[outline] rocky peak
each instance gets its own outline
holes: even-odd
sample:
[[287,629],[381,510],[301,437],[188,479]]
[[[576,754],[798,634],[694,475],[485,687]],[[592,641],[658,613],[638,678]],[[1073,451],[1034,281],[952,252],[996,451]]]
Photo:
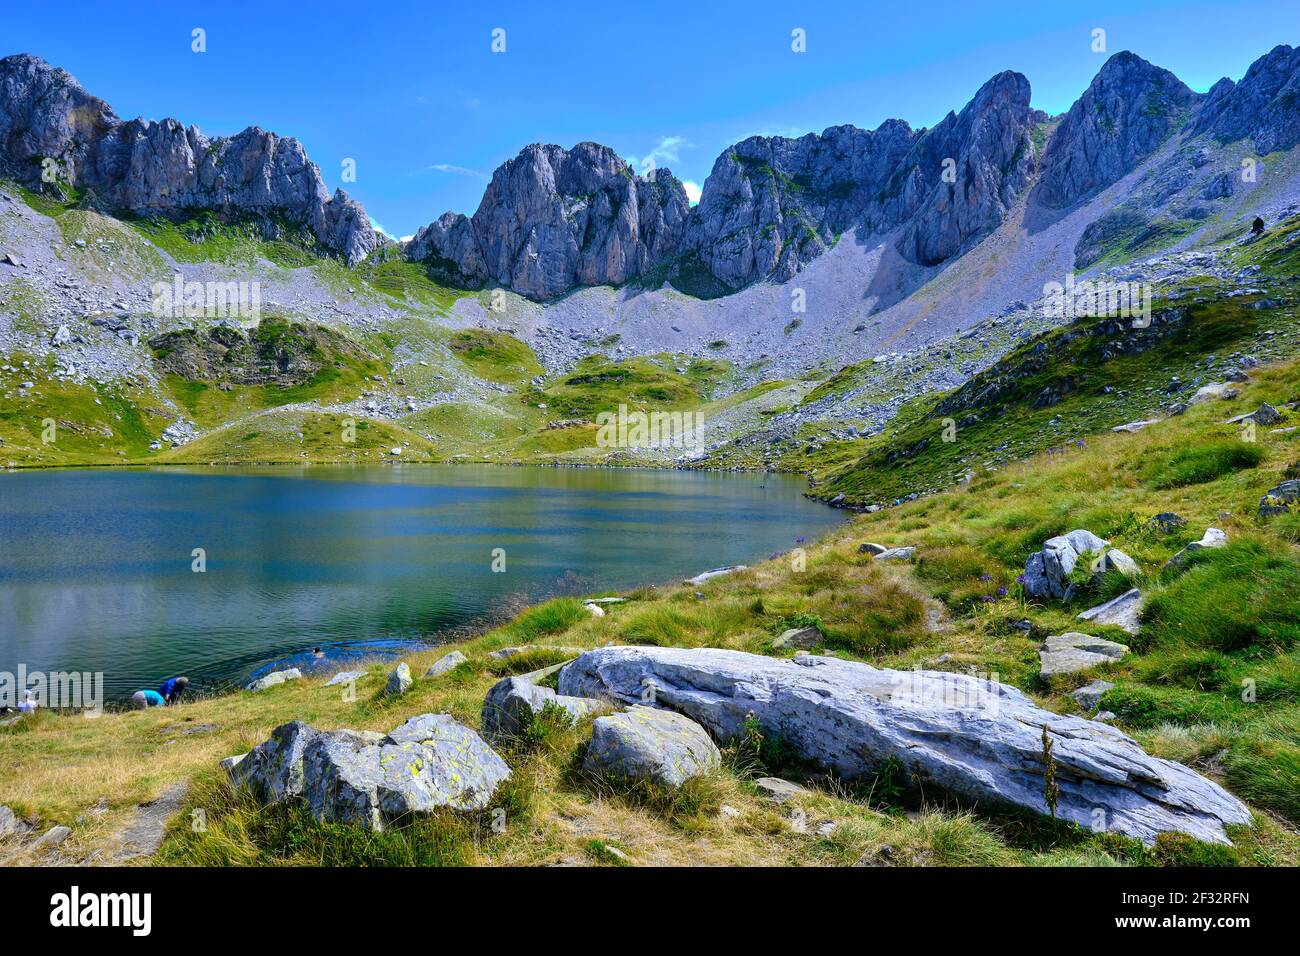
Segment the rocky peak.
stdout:
[[478,282],[490,279],[538,301],[553,298],[578,286],[625,283],[679,248],[690,207],[681,183],[668,170],[656,170],[651,176],[640,177],[612,149],[586,141],[569,150],[553,145],[532,144],[496,170],[472,219],[449,213],[419,232],[408,247],[408,256],[444,270],[454,266],[462,279]]
[[1198,96],[1169,71],[1157,67],[1127,50],[1110,57],[1079,100],[1073,105],[1045,148],[1037,197],[1049,207],[1064,207],[1120,179],[1164,142],[1177,128],[1188,110],[1196,104]]
[[1259,154],[1288,149],[1300,142],[1300,48],[1280,45],[1252,64],[1240,82],[1235,84],[1226,78],[1215,85],[1206,96],[1193,125],[1194,133],[1209,132],[1222,142],[1231,142],[1250,137]]
[[16,177],[30,185],[40,184],[44,160],[56,160],[60,181],[92,191],[107,208],[143,215],[171,215],[194,209],[211,210],[228,217],[257,219],[274,235],[281,222],[308,230],[323,247],[343,256],[351,265],[366,256],[380,241],[362,207],[340,190],[331,199],[319,170],[297,140],[252,126],[233,136],[209,139],[195,126],[186,127],[176,119],[122,121],[105,102],[88,94],[70,74],[27,54],[0,59],[0,151]]

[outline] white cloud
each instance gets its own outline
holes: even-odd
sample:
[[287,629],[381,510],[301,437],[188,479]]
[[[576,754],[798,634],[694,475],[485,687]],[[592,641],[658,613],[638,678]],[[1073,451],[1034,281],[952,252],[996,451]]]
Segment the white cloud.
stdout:
[[414,239],[414,234],[410,235],[407,235],[400,237],[400,241],[406,243],[404,242],[409,242]]
[[630,162],[639,167],[643,175],[650,170],[680,161],[679,151],[683,148],[689,148],[694,145],[681,136],[667,136],[661,138],[658,144],[647,154],[643,157],[632,157]]
[[488,176],[476,170],[465,167],[452,164],[442,163],[438,163],[426,167],[426,170],[430,170],[444,173],[474,177],[485,181],[489,179]]
[[686,180],[682,184],[690,204],[694,205],[699,202],[702,194],[702,189],[698,184],[692,181]]
[[391,239],[395,239],[397,238],[376,220],[370,217],[370,224],[372,228],[382,233]]

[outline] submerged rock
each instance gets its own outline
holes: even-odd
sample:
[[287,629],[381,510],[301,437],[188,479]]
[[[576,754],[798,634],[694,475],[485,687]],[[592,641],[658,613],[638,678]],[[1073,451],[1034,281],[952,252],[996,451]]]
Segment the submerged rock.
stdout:
[[963,799],[995,805],[1001,802],[1049,813],[1044,793],[1043,730],[1050,735],[1058,794],[1055,815],[1088,828],[1103,828],[1151,843],[1160,832],[1178,831],[1209,842],[1228,843],[1225,825],[1250,823],[1250,813],[1239,800],[1186,766],[1149,756],[1130,738],[1108,725],[1044,710],[1015,688],[969,675],[927,671],[906,672],[878,669],[862,663],[806,655],[790,661],[729,650],[644,647],[609,647],[588,651],[560,672],[560,693],[636,704],[652,686],[656,706],[689,716],[720,742],[735,738],[751,719],[798,754],[850,780],[872,774],[891,756],[902,764],[904,780],[914,776],[928,788],[941,788]]
[[647,779],[675,790],[692,778],[718,769],[721,761],[720,751],[700,725],[680,714],[644,706],[633,706],[626,712],[597,718],[593,725],[593,734],[582,765],[587,772],[632,779]]

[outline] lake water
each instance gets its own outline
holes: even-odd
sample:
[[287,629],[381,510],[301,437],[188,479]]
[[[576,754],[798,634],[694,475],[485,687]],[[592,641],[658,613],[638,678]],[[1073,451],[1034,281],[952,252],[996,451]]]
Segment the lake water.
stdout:
[[[803,481],[787,477],[621,469],[574,469],[403,465],[0,472],[0,670],[103,672],[107,697],[120,698],[182,671],[203,686],[221,686],[278,663],[312,664],[311,648],[324,647],[328,663],[429,643],[522,601],[674,581],[712,567],[754,561],[818,535],[843,520],[840,513],[802,497]],[[496,548],[505,551],[505,572],[491,570]],[[207,571],[195,572],[194,549],[203,549]]]

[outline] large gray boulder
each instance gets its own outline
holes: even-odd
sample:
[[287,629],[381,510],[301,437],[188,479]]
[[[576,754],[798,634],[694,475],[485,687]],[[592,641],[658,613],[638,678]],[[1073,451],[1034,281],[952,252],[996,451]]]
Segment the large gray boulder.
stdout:
[[1102,556],[1109,547],[1109,542],[1084,529],[1077,529],[1064,535],[1056,536],[1046,541],[1041,551],[1035,553],[1028,559],[1022,581],[1024,588],[1029,597],[1063,599],[1071,591],[1069,578],[1081,558],[1090,555]]
[[229,772],[235,784],[249,787],[266,804],[302,797],[318,820],[351,823],[378,830],[414,815],[445,808],[466,811],[486,808],[499,785],[511,775],[507,764],[473,731],[446,714],[423,714],[408,721],[388,734],[348,730],[320,731],[298,721],[276,728],[269,739],[232,765]]
[[717,769],[722,761],[720,751],[700,725],[678,713],[639,705],[621,713],[599,717],[593,723],[593,733],[582,767],[591,773],[635,780],[644,779],[675,790],[690,779]]
[[720,742],[736,737],[750,718],[803,756],[850,780],[871,774],[892,756],[928,789],[940,788],[968,801],[1019,806],[1047,814],[1042,731],[1049,733],[1058,792],[1056,815],[1085,827],[1122,833],[1151,844],[1160,832],[1178,831],[1209,842],[1229,843],[1224,825],[1250,823],[1248,808],[1225,790],[1185,766],[1147,755],[1135,741],[1109,725],[1045,711],[1015,688],[962,673],[879,670],[866,664],[810,655],[781,660],[731,650],[609,646],[586,652],[560,672],[559,693],[637,704],[651,686],[655,705],[691,717]]

